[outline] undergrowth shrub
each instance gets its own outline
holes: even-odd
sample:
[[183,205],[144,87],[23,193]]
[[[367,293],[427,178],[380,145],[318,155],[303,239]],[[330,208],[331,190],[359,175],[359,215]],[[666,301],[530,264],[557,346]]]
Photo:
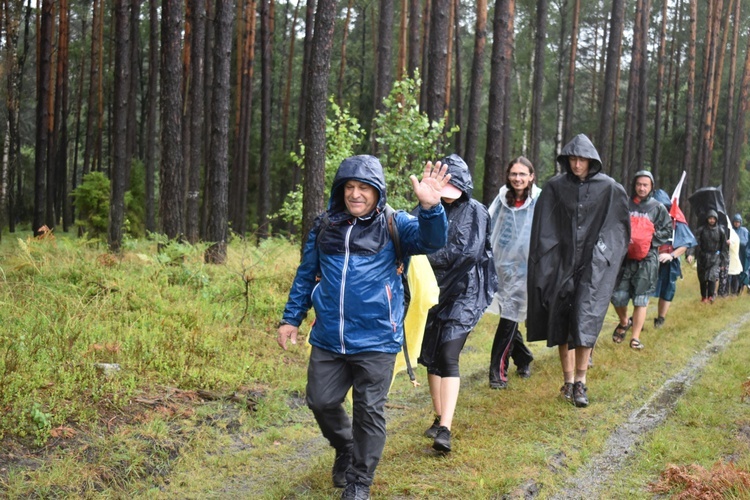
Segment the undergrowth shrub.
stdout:
[[[240,240],[229,244],[226,266],[205,266],[202,246],[168,243],[157,253],[157,241],[133,241],[134,249],[114,258],[103,258],[102,247],[83,240],[60,237],[45,242],[34,238],[0,246],[4,275],[0,293],[0,325],[0,439],[10,436],[43,444],[54,429],[72,422],[80,425],[97,420],[100,413],[126,403],[132,396],[153,386],[189,389],[214,389],[230,393],[245,386],[304,388],[304,352],[290,354],[301,361],[291,366],[278,360],[288,355],[275,348],[274,326],[285,301],[299,254],[298,249],[282,239],[269,239],[257,247]],[[118,364],[121,370],[110,376],[98,368],[101,363]],[[280,406],[263,403],[264,412],[280,412]]]

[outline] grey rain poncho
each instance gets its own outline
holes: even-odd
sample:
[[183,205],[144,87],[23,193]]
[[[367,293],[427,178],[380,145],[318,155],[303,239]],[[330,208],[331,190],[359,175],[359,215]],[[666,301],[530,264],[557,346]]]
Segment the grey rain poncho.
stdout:
[[495,266],[498,276],[498,288],[494,295],[500,309],[500,316],[518,323],[522,322],[526,319],[527,305],[527,279],[528,271],[527,264],[529,252],[531,230],[535,205],[541,190],[534,184],[529,196],[521,207],[509,207],[506,200],[507,186],[503,186],[490,206],[489,211],[492,223],[491,243]]

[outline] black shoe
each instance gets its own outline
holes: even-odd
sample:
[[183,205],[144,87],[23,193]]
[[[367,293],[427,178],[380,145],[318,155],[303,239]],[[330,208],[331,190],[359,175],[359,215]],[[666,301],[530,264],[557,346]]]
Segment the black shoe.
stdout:
[[498,380],[491,380],[489,384],[490,388],[493,389],[497,390],[506,389],[507,387],[507,383],[506,381]]
[[343,488],[347,486],[346,474],[352,462],[352,449],[350,447],[342,450],[336,450],[336,454],[334,464],[332,470],[332,478],[334,487],[339,488]]
[[440,416],[436,416],[434,420],[432,425],[424,432],[424,435],[429,438],[433,439],[437,436],[438,430],[440,426]]
[[364,500],[369,500],[370,496],[369,494],[370,490],[370,487],[361,483],[357,482],[347,484],[345,489],[342,494],[341,499]]
[[589,403],[587,395],[587,387],[581,382],[575,382],[573,386],[573,401],[576,407],[586,407]]
[[437,435],[434,440],[433,447],[435,450],[445,452],[451,452],[451,434],[450,430],[446,427],[440,425]]
[[522,378],[529,378],[531,375],[530,364],[526,364],[517,367],[517,375]]
[[565,383],[560,389],[560,394],[568,403],[573,403],[573,391],[574,383]]
[[654,319],[654,327],[657,329],[661,328],[663,325],[665,321],[665,318],[660,316]]

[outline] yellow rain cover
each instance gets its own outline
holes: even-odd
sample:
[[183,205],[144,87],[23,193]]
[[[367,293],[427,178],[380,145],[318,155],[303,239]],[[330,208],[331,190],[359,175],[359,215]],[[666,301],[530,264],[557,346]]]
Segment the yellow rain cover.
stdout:
[[[404,322],[405,341],[409,355],[411,366],[416,368],[424,334],[424,330],[429,310],[438,303],[440,290],[435,277],[426,255],[416,255],[411,257],[407,275],[410,292],[410,304]],[[393,377],[394,381],[397,373],[407,369],[407,365],[403,349],[396,357]]]

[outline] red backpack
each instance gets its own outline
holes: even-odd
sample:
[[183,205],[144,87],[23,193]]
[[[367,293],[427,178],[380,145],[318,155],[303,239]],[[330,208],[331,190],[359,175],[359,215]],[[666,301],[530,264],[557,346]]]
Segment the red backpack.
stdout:
[[630,215],[631,233],[631,239],[628,247],[627,258],[633,260],[640,261],[646,257],[651,247],[652,238],[655,231],[653,222],[646,216],[638,216]]

